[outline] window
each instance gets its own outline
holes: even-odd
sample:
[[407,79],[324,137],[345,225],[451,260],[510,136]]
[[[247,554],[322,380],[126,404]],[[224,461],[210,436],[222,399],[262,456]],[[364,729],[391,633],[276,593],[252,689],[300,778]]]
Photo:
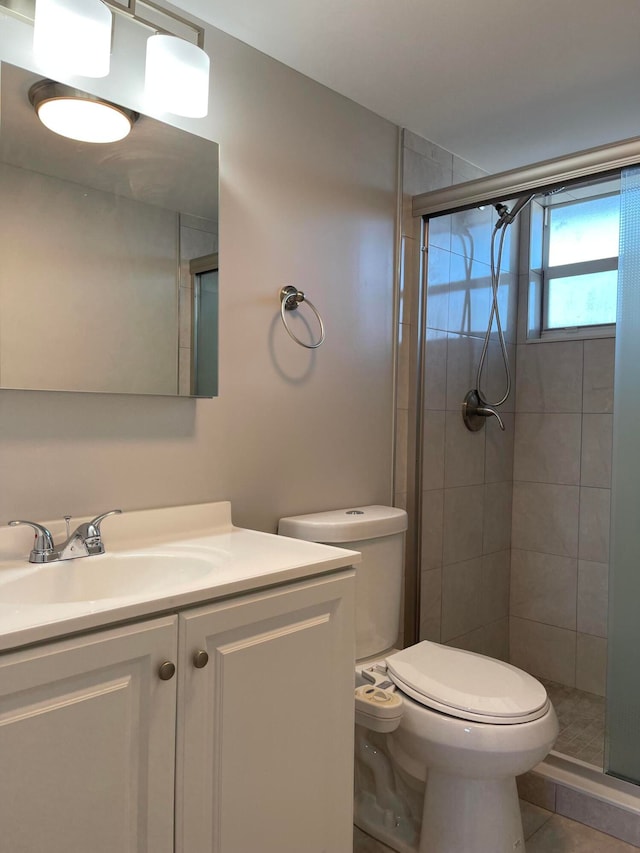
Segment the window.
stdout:
[[539,334],[549,333],[557,336],[558,332],[615,325],[616,313],[619,225],[619,195],[617,191],[599,195],[592,189],[589,198],[582,189],[580,198],[554,202],[554,196],[549,197],[548,204],[543,210],[542,247],[540,276],[541,280],[542,312]]
[[577,200],[547,207],[543,241],[543,329],[548,330],[611,324],[615,323],[616,310],[619,224],[619,195],[612,194],[593,198]]

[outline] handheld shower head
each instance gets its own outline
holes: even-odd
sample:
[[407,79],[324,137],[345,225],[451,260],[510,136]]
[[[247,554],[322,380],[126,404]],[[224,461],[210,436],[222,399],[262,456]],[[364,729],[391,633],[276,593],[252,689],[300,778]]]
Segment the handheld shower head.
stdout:
[[532,201],[535,196],[536,195],[532,194],[527,197],[525,196],[519,198],[514,205],[512,209],[507,216],[509,225],[513,221],[520,211],[525,207]]
[[505,204],[500,204],[494,205],[499,216],[498,222],[496,224],[497,229],[512,223],[521,210],[529,204],[535,196],[535,194],[531,194],[531,195],[519,197],[511,210]]
[[[505,204],[501,203],[494,205],[499,217],[495,227],[499,229],[512,223],[517,216],[536,196],[535,192],[534,194],[526,195],[519,197],[514,204],[513,208],[510,210]],[[547,197],[555,194],[564,190],[564,186],[558,186],[548,191],[541,193],[542,196]]]

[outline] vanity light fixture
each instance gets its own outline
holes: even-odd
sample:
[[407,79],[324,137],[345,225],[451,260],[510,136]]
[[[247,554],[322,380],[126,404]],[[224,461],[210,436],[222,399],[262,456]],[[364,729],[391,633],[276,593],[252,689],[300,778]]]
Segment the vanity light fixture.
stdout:
[[172,35],[159,33],[149,37],[147,41],[145,83],[145,95],[150,105],[157,109],[184,117],[199,118],[207,116],[208,110],[210,60],[206,52],[199,46]]
[[[151,0],[35,0],[33,51],[35,59],[46,76],[60,79],[71,76],[102,77],[109,75],[114,13],[125,15],[156,32],[147,39],[145,74],[145,98],[151,110],[192,118],[202,118],[208,114],[210,58],[203,48],[204,29],[161,7]],[[176,25],[182,35],[172,34]],[[188,30],[188,38],[181,37]]]
[[29,89],[29,99],[42,123],[49,129],[58,134],[75,140],[93,143],[105,143],[119,141],[127,136],[138,117],[138,113],[68,86],[49,80],[40,80]]
[[104,77],[109,74],[113,15],[111,11],[101,0],[36,0],[35,8],[33,48],[35,57],[44,72],[52,76],[63,76],[69,74],[95,78]]

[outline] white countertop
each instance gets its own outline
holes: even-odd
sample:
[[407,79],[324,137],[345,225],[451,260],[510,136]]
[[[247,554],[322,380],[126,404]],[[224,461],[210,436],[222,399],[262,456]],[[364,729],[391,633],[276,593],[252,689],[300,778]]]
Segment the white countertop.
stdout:
[[[165,612],[343,569],[361,562],[358,552],[235,527],[231,520],[231,505],[227,502],[214,503],[126,513],[104,520],[102,532],[107,554],[48,564],[31,564],[26,560],[34,538],[32,529],[0,527],[0,651]],[[101,571],[100,560],[108,567],[109,555],[135,556],[160,554],[167,565],[167,554],[176,560],[176,577],[165,572],[154,589],[90,600],[46,602],[17,601],[6,593],[16,581],[35,581],[52,567],[59,572],[68,564],[73,564],[73,571]],[[201,558],[206,569],[196,577],[184,580],[178,569],[181,556]],[[58,542],[64,538],[62,522],[46,523]],[[72,519],[73,528],[83,519]],[[210,558],[211,568],[205,565]]]

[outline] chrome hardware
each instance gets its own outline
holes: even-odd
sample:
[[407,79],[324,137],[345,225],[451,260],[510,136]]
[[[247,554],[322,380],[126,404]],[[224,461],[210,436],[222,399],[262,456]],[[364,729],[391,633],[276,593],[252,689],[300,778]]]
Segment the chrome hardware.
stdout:
[[[287,332],[292,339],[301,346],[308,349],[315,349],[323,344],[325,337],[325,331],[323,321],[318,311],[311,301],[305,296],[304,292],[297,290],[298,289],[290,284],[281,288],[279,295],[281,303],[280,310],[282,322]],[[286,311],[291,311],[296,310],[305,301],[318,321],[320,333],[316,343],[308,344],[300,340],[290,329],[286,319]]]
[[9,526],[27,525],[33,528],[35,532],[35,537],[34,546],[29,555],[29,561],[33,563],[43,563],[48,562],[56,558],[55,555],[53,538],[51,532],[45,527],[41,525],[30,521],[22,520],[12,520],[8,522]]
[[166,681],[170,680],[174,676],[176,671],[176,667],[174,663],[170,661],[164,661],[160,666],[158,671],[158,675],[161,680]]
[[473,390],[468,392],[462,405],[462,414],[465,425],[471,431],[478,431],[484,426],[485,422],[488,417],[495,417],[501,430],[505,430],[504,422],[496,409],[491,406],[481,403],[477,390]]
[[205,667],[209,661],[209,657],[208,653],[204,650],[199,650],[194,653],[193,658],[193,666],[199,669]]
[[117,509],[105,513],[98,516],[91,521],[80,524],[76,530],[69,535],[69,526],[70,516],[65,516],[68,535],[66,541],[59,546],[55,546],[52,535],[48,529],[34,522],[19,520],[13,520],[9,522],[9,526],[24,524],[31,526],[36,532],[34,547],[29,556],[29,563],[45,563],[82,557],[103,554],[105,550],[101,537],[100,523],[107,517],[116,514],[121,514],[123,510]]
[[91,521],[80,525],[59,549],[59,560],[69,559],[82,556],[89,556],[103,554],[105,550],[101,537],[100,523],[106,518],[113,515],[123,513],[119,508],[105,513],[98,516]]
[[284,303],[285,310],[295,310],[298,306],[298,305],[304,301],[305,297],[303,292],[299,291],[293,285],[288,285],[281,288],[280,295],[281,302]]

